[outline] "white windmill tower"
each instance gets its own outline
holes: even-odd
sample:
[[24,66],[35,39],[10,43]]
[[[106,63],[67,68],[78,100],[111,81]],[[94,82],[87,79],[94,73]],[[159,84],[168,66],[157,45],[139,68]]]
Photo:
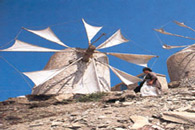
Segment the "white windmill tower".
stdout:
[[97,92],[105,92],[110,91],[110,68],[121,80],[121,81],[127,85],[133,84],[141,81],[141,79],[126,73],[109,65],[108,59],[107,55],[111,55],[131,63],[142,66],[147,66],[148,61],[152,58],[157,56],[153,55],[148,55],[128,54],[122,53],[102,52],[98,51],[98,50],[118,45],[129,41],[122,36],[120,29],[105,41],[97,47],[94,46],[92,40],[95,35],[100,31],[102,27],[98,27],[90,25],[82,19],[87,34],[89,47],[86,49],[72,48],[64,44],[53,32],[50,27],[42,30],[32,30],[24,28],[23,29],[39,36],[43,38],[63,46],[67,48],[63,50],[52,49],[36,46],[16,39],[14,44],[10,47],[6,49],[0,50],[0,51],[27,52],[57,52],[51,58],[44,70],[32,72],[24,72],[23,74],[25,75],[33,81],[35,85],[32,91],[32,94],[45,94],[68,93],[78,93],[85,94]]

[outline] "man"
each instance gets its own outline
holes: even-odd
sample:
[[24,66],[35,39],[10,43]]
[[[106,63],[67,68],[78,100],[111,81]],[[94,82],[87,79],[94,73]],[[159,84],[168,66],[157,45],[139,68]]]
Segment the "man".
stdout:
[[135,92],[141,92],[141,95],[144,96],[157,96],[161,94],[161,86],[160,82],[159,82],[157,77],[155,73],[153,72],[152,71],[150,68],[146,67],[142,69],[144,70],[142,71],[146,74],[145,75],[144,79],[137,88],[134,89]]

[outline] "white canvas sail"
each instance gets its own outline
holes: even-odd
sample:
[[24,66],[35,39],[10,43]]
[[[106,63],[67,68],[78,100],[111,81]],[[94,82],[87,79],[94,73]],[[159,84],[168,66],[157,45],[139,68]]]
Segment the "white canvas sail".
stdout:
[[61,50],[59,50],[51,49],[37,46],[24,42],[19,40],[15,40],[15,43],[10,47],[6,49],[0,50],[1,51],[8,51],[23,52],[56,52]]
[[89,43],[90,45],[91,41],[96,34],[100,31],[102,27],[98,27],[90,25],[87,23],[86,23],[84,19],[82,19],[84,26],[86,30],[87,35]]
[[79,58],[79,59],[75,61],[69,65],[65,67],[59,69],[45,70],[40,71],[28,72],[23,72],[23,74],[27,76],[29,78],[34,82],[36,86],[38,86],[44,83],[50,79],[54,77],[66,69],[71,66],[75,63],[81,60],[81,58]]
[[120,29],[118,31],[113,34],[113,35],[100,45],[96,48],[99,49],[101,49],[110,47],[115,46],[122,43],[130,41],[125,38],[124,37],[121,32]]
[[195,32],[195,30],[192,28],[184,24],[183,22],[173,21],[175,23],[179,26],[189,29],[190,29],[190,30]]
[[33,81],[36,86],[38,86],[42,84],[48,80],[52,78],[64,70],[64,68],[60,69],[48,70],[37,71],[31,72],[24,72],[23,74],[25,75]]
[[147,67],[147,64],[148,62],[151,58],[158,57],[154,55],[145,55],[131,54],[117,53],[106,53],[108,54],[116,57],[131,63],[135,63],[134,64],[142,66]]
[[100,85],[96,70],[94,62],[94,60],[92,60],[88,65],[85,71],[84,72],[84,73],[79,82],[78,82],[73,90],[73,93],[88,94],[97,92],[101,91],[101,85]]
[[67,45],[66,45],[61,41],[60,40],[54,33],[49,26],[48,28],[41,30],[32,30],[25,28],[24,29],[41,37],[50,41],[58,44],[63,46],[68,47]]
[[173,46],[164,44],[162,47],[162,48],[167,49],[171,49],[180,48],[187,47],[187,45],[179,46]]
[[189,36],[184,36],[180,35],[167,32],[162,28],[158,29],[154,29],[155,31],[161,33],[162,34],[174,36],[188,39],[193,40],[195,40],[195,38],[187,37]]
[[140,78],[133,76],[124,72],[113,67],[109,65],[110,69],[119,77],[121,81],[127,85],[129,85],[142,81]]

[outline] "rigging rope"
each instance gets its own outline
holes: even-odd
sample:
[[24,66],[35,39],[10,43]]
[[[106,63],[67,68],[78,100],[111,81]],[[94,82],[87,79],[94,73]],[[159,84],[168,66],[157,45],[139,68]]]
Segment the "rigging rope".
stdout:
[[16,40],[23,30],[22,27],[17,34],[14,39]]
[[1,46],[0,47],[1,48],[3,48],[8,45],[13,41],[15,40],[15,38],[13,39]]
[[[130,39],[130,42],[131,40],[134,45],[148,53],[153,54],[151,55],[155,55],[153,52],[148,50],[144,48],[140,45],[138,44],[133,40],[129,38],[126,34],[124,34],[126,38],[127,37],[129,39]],[[151,67],[152,69],[153,67],[156,63],[159,58],[159,56],[157,56]],[[169,20],[169,22],[170,22],[170,21]],[[167,24],[168,24],[168,23],[167,22]],[[162,43],[162,40],[161,41]]]
[[32,88],[32,87],[29,82],[28,82],[24,76],[15,66],[10,63],[2,56],[0,56],[0,58],[1,58],[9,65],[17,72],[20,74],[20,75],[24,80],[30,88],[31,90]]
[[[157,33],[157,32],[154,31],[155,35],[160,42],[161,47],[163,47],[164,43],[165,44]],[[172,52],[169,48],[168,51]]]
[[172,21],[173,20],[169,21],[165,24],[160,27],[161,28],[163,28],[172,22]]
[[155,55],[153,52],[148,50],[144,48],[140,45],[130,38],[123,32],[123,34],[128,40],[129,38],[130,43],[132,41],[133,44],[137,47],[144,51],[153,55]]
[[159,58],[156,58],[150,68],[152,69],[157,62]]
[[21,33],[23,29],[21,27],[20,29],[16,35],[14,39],[13,39],[1,46],[0,47],[1,48],[2,48],[10,44],[11,44],[11,42],[17,39]]
[[157,38],[160,42],[161,47],[165,44],[161,39],[157,33],[157,32],[154,31],[155,34]]
[[149,54],[156,55],[154,53],[142,47],[140,46],[142,45],[137,44],[135,41],[131,40],[134,45],[143,50],[146,52],[151,53]]

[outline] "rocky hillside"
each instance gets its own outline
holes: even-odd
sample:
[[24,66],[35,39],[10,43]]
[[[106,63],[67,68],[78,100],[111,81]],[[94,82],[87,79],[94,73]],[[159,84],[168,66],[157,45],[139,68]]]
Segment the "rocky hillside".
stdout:
[[103,93],[88,95],[75,95],[77,96],[67,95],[65,97],[61,95],[47,95],[49,96],[42,95],[38,96],[28,95],[24,97],[12,98],[3,102],[0,102],[0,129],[17,130],[87,130],[132,130],[134,129],[143,130],[195,130],[195,89],[192,87],[174,88],[169,90],[169,92],[159,97],[141,97],[140,95],[130,91]]

